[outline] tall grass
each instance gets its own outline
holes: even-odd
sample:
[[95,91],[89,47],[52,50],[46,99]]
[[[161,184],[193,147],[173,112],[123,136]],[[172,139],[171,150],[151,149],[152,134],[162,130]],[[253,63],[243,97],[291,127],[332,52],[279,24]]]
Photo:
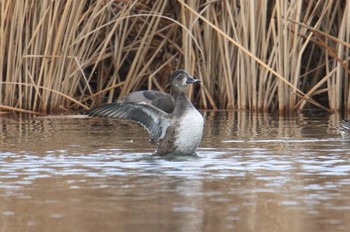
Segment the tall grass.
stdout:
[[55,113],[87,108],[105,102],[111,102],[132,91],[143,89],[156,89],[167,92],[169,88],[168,74],[177,68],[184,68],[202,80],[201,87],[190,88],[189,96],[201,109],[239,109],[255,111],[276,111],[288,113],[311,107],[321,108],[330,112],[350,109],[350,85],[348,79],[350,29],[349,2],[332,0],[258,1],[241,0],[235,1],[186,0],[168,1],[140,1],[104,0],[100,1],[48,0],[24,1],[0,0],[0,109],[30,113]]

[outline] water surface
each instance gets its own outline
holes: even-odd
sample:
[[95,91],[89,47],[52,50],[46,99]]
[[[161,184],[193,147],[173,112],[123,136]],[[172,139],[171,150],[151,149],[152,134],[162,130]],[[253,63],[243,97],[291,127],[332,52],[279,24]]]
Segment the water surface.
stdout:
[[292,117],[277,117],[272,115],[252,114],[241,112],[223,112],[219,113],[205,112],[206,125],[203,139],[195,157],[152,157],[155,146],[148,143],[148,133],[141,127],[111,120],[72,118],[68,119],[46,118],[29,119],[17,118],[0,118],[0,231],[164,231],[318,231],[350,231],[350,142],[343,141],[334,127],[338,121],[337,116],[303,115]]

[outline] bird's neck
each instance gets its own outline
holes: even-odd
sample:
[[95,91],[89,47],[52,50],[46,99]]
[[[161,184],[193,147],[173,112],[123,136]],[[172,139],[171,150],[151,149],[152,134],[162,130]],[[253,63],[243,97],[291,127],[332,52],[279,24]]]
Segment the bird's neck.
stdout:
[[175,100],[175,107],[174,112],[177,116],[181,116],[181,114],[185,112],[189,109],[194,108],[192,104],[184,92],[180,92],[173,96]]
[[183,98],[187,98],[184,92],[180,91],[182,92],[177,92],[173,94],[173,96],[175,100],[175,102],[176,102],[181,99]]
[[182,88],[175,87],[171,88],[170,93],[173,97],[174,96],[181,93],[185,93],[186,92],[186,88]]

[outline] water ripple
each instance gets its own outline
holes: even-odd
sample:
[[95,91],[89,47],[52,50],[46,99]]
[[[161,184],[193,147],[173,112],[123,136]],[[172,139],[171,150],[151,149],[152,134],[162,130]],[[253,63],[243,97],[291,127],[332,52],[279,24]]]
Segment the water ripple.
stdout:
[[[37,217],[57,221],[86,215],[87,210],[97,217],[108,215],[113,220],[133,212],[132,216],[143,225],[146,215],[162,215],[167,224],[196,220],[202,222],[208,218],[221,218],[224,224],[228,222],[234,223],[247,218],[273,218],[273,222],[287,220],[282,215],[298,215],[298,223],[315,222],[327,229],[346,222],[349,209],[350,183],[350,144],[339,137],[331,128],[331,122],[305,119],[292,120],[261,117],[247,125],[235,119],[218,120],[214,117],[207,119],[204,137],[196,156],[161,157],[153,156],[154,146],[149,144],[147,135],[143,129],[130,130],[128,126],[99,121],[75,121],[39,120],[25,121],[14,126],[6,124],[0,131],[1,136],[0,167],[0,199],[7,204],[0,211],[3,221],[8,221],[12,218],[28,218],[25,225],[37,226],[41,221],[30,217],[22,207],[38,210],[44,204],[49,210]],[[152,221],[158,226],[159,221]]]

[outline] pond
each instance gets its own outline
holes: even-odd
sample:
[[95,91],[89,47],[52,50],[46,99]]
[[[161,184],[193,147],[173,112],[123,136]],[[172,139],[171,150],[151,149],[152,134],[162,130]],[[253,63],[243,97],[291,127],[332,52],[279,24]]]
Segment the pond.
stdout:
[[241,112],[203,112],[206,124],[203,138],[196,156],[168,157],[156,157],[152,155],[156,145],[149,144],[147,132],[139,125],[97,118],[0,118],[0,231],[141,231],[145,232],[170,231],[280,231],[350,231],[350,142],[345,141],[334,128],[339,120],[337,115],[303,114],[292,117],[279,117],[275,115]]

